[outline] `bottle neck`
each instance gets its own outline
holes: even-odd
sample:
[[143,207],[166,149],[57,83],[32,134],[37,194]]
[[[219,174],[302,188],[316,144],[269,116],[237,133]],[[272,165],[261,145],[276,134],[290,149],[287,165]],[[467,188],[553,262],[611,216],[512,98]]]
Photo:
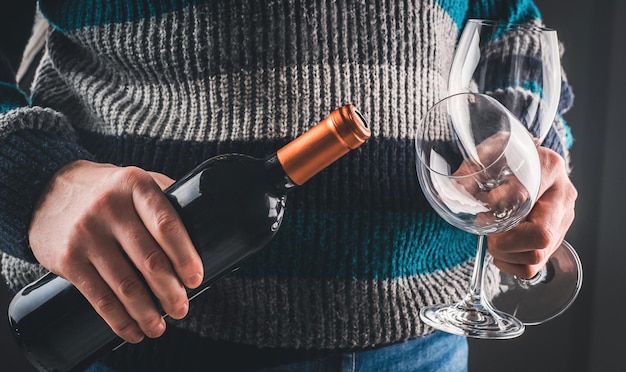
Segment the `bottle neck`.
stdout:
[[301,185],[351,150],[355,149],[364,143],[370,136],[370,131],[360,113],[350,104],[335,110],[326,118],[304,133],[277,151],[277,158],[285,172],[295,184]]
[[266,174],[268,175],[269,182],[273,185],[275,189],[278,194],[282,194],[286,193],[290,191],[298,186],[287,174],[283,168],[282,164],[280,163],[276,154],[274,154],[265,159]]

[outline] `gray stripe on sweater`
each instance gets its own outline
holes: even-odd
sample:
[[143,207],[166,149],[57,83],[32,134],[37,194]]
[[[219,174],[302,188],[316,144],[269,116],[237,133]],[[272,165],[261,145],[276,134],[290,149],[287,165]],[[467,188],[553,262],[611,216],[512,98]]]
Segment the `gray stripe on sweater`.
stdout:
[[[319,34],[306,34],[308,28],[294,30],[294,41],[302,41],[302,45],[281,45],[285,40],[272,40],[272,48],[293,48],[307,64],[289,64],[277,57],[285,50],[258,52],[265,59],[245,65],[251,45],[238,45],[239,39],[214,27],[249,27],[234,14],[217,14],[218,18],[209,29],[217,36],[197,35],[186,28],[198,26],[200,9],[187,8],[157,19],[150,19],[132,23],[85,28],[72,36],[95,50],[96,54],[89,54],[85,48],[77,50],[74,40],[55,33],[51,37],[49,50],[55,51],[45,59],[47,66],[41,69],[37,84],[47,86],[60,83],[56,68],[64,78],[67,89],[38,89],[37,102],[54,107],[68,108],[68,97],[74,97],[72,123],[84,130],[110,135],[137,134],[177,140],[220,141],[296,137],[336,107],[348,103],[354,103],[369,120],[374,134],[388,138],[411,138],[416,122],[433,103],[445,96],[448,70],[453,53],[457,30],[451,19],[441,11],[418,13],[402,17],[375,20],[402,31],[392,37],[375,28],[358,27],[350,22],[364,22],[351,18],[344,30],[330,30],[324,19],[318,19]],[[212,64],[218,50],[229,63],[240,65],[240,69],[226,70],[224,66],[211,70],[199,61]],[[416,29],[414,17],[419,15],[428,18],[428,27]],[[181,30],[169,30],[164,26],[176,23],[174,17],[183,19]],[[441,40],[435,49],[422,40]],[[335,32],[328,45],[320,45],[326,36]],[[218,45],[202,45],[217,37]],[[177,63],[181,53],[185,59],[185,64]],[[264,35],[280,39],[285,35]],[[127,55],[137,58],[140,62],[128,59]],[[377,49],[368,49],[370,45],[378,45]],[[170,44],[184,46],[173,49]]]
[[[191,303],[189,317],[175,324],[214,339],[223,339],[235,342],[252,343],[262,347],[329,348],[344,348],[365,347],[395,342],[432,332],[419,318],[419,309],[426,305],[456,301],[465,293],[472,267],[469,262],[452,270],[444,270],[429,274],[391,280],[363,282],[354,280],[346,282],[299,279],[276,280],[271,278],[255,280],[238,277],[226,277]],[[438,291],[429,291],[425,288],[438,288]]]

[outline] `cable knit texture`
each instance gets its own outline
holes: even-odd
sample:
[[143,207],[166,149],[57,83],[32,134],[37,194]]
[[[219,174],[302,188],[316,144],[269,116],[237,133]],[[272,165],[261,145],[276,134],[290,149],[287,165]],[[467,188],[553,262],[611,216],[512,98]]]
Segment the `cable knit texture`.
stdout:
[[[53,172],[71,160],[84,158],[121,165],[135,165],[178,178],[206,158],[220,153],[239,152],[261,157],[273,152],[341,105],[353,102],[368,120],[373,135],[369,142],[332,165],[292,194],[281,230],[266,249],[192,302],[189,317],[172,325],[207,338],[270,347],[305,348],[360,348],[402,341],[432,332],[419,320],[418,311],[424,305],[460,299],[468,283],[477,237],[462,232],[443,221],[430,208],[422,194],[415,173],[413,142],[416,123],[429,107],[446,95],[448,71],[461,27],[468,17],[496,18],[522,22],[538,22],[539,14],[531,0],[347,1],[236,0],[222,1],[132,1],[40,0],[40,8],[51,24],[45,53],[33,85],[30,107],[14,108],[14,95],[6,94],[7,109],[0,116],[0,247],[3,251],[2,273],[15,291],[43,272],[28,252],[26,233],[34,202]],[[559,120],[548,141],[551,147],[567,157],[565,124]],[[562,113],[571,105],[571,93],[561,105]]]

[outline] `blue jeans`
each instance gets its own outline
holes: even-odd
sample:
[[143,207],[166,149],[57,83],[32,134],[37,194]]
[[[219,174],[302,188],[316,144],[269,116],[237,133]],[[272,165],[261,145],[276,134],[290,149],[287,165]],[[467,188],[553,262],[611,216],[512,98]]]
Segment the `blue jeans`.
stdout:
[[[308,358],[302,358],[296,361],[285,353],[284,363],[276,362],[275,357],[270,367],[262,367],[255,370],[258,372],[346,372],[351,371],[372,372],[406,372],[410,371],[445,372],[462,372],[467,371],[468,354],[468,345],[464,337],[441,332],[436,332],[428,336],[388,346],[354,352],[334,353],[328,353]],[[117,371],[101,363],[96,363],[86,370],[90,372],[115,372]],[[224,371],[231,371],[238,370],[223,364],[217,364]],[[234,353],[230,358],[246,358],[245,354]]]
[[426,337],[384,347],[363,351],[338,354],[319,359],[289,364],[260,370],[262,371],[301,372],[370,372],[375,371],[380,372],[384,371],[403,372],[415,371],[442,372],[460,372],[467,371],[467,361],[468,351],[466,338],[441,332],[437,332]]

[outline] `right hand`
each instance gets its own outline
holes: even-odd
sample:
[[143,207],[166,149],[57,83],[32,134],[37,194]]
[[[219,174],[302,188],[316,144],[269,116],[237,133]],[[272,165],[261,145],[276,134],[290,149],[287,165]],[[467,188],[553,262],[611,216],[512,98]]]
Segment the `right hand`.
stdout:
[[[47,269],[71,282],[81,292],[117,335],[131,343],[138,343],[146,336],[153,338],[161,336],[165,330],[165,322],[150,293],[154,294],[165,312],[177,320],[187,315],[189,304],[184,286],[194,288],[201,284],[203,273],[202,262],[177,213],[162,191],[174,181],[162,174],[145,171],[135,167],[123,167],[80,160],[71,163],[56,172],[34,210],[29,231],[29,244],[36,258]],[[135,269],[140,272],[150,289],[146,287]]]

